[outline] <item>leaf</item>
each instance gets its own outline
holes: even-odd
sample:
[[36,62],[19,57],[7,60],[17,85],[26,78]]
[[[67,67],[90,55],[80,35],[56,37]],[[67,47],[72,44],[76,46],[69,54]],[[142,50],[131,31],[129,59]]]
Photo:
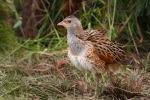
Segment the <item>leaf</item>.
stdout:
[[56,67],[56,69],[60,69],[67,64],[67,61],[62,59],[63,60],[58,60],[55,65]]
[[20,19],[14,24],[13,28],[15,29],[22,25],[22,20]]
[[74,86],[71,86],[77,88],[80,92],[82,94],[86,92],[87,92],[88,87],[86,83],[85,83],[83,79],[78,79],[80,80],[77,80],[76,84],[72,85]]

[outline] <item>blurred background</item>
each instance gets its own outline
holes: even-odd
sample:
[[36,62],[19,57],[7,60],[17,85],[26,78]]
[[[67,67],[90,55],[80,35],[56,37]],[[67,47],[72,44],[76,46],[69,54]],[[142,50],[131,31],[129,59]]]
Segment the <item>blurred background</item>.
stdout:
[[[148,72],[150,71],[150,52],[150,0],[0,0],[0,89],[0,96],[3,100],[7,99],[12,100],[48,100],[61,98],[70,100],[69,98],[77,99],[75,96],[74,88],[77,88],[79,92],[83,92],[83,89],[79,89],[78,85],[74,85],[73,81],[84,76],[87,84],[91,87],[95,83],[92,83],[95,78],[92,74],[81,72],[75,69],[70,63],[67,57],[67,48],[66,29],[57,25],[57,23],[61,21],[66,17],[70,15],[74,15],[79,18],[82,24],[84,29],[96,29],[100,30],[103,29],[107,31],[108,38],[113,41],[121,43],[125,45],[125,49],[130,60],[129,64],[131,69],[145,70],[136,76],[144,76],[143,73],[146,73],[146,76],[149,76]],[[69,97],[67,93],[71,90],[72,88],[71,97]],[[134,90],[133,88],[134,92],[139,92],[143,93],[143,90]],[[119,95],[117,98],[122,98],[124,97]],[[89,89],[88,94],[93,90]],[[130,95],[130,96],[126,98],[135,97]],[[135,82],[139,81],[138,77]]]

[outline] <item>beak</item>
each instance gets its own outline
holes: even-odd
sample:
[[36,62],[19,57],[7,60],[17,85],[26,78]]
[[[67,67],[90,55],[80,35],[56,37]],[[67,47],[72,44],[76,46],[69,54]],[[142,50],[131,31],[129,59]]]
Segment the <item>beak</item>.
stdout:
[[62,21],[57,24],[59,26],[64,26],[66,24]]

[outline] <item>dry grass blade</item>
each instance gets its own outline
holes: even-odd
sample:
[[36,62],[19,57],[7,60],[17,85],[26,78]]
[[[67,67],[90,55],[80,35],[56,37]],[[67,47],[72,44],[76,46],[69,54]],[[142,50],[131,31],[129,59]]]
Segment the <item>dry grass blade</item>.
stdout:
[[129,17],[128,17],[124,23],[124,25],[120,28],[119,33],[120,34],[123,30],[132,17],[133,17],[134,13],[135,12],[132,12]]
[[140,36],[140,40],[139,40],[138,44],[141,44],[143,41],[143,37],[141,33],[140,27],[137,20],[137,17],[135,17],[136,24],[139,36]]
[[123,75],[123,73],[120,77],[120,75],[112,75],[111,78],[111,84],[106,86],[104,93],[108,95],[110,95],[114,96],[114,97],[119,99],[124,100],[132,98],[136,96],[145,96],[142,93],[143,85],[144,85],[143,81],[146,77],[145,76],[139,77],[138,74],[138,69],[135,73],[134,71],[131,75]]

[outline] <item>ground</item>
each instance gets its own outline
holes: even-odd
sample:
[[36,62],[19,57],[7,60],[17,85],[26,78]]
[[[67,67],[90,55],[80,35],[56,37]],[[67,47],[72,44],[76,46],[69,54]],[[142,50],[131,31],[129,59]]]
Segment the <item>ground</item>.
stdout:
[[[81,71],[77,70],[70,62],[67,56],[67,49],[53,52],[46,51],[37,53],[33,52],[26,51],[26,55],[22,57],[16,56],[11,56],[2,62],[1,61],[0,76],[0,97],[2,97],[11,100],[77,100],[81,99],[83,100],[87,100],[91,97],[94,92],[95,83],[95,77],[93,73]],[[103,73],[101,79],[99,91],[99,100],[116,100],[120,98],[121,100],[125,100],[129,98],[133,100],[146,100],[150,99],[150,75],[146,67],[142,66],[132,66],[134,65],[126,66],[122,65],[120,69],[115,72],[111,79],[109,78],[107,73]],[[148,62],[147,65],[148,67]]]

